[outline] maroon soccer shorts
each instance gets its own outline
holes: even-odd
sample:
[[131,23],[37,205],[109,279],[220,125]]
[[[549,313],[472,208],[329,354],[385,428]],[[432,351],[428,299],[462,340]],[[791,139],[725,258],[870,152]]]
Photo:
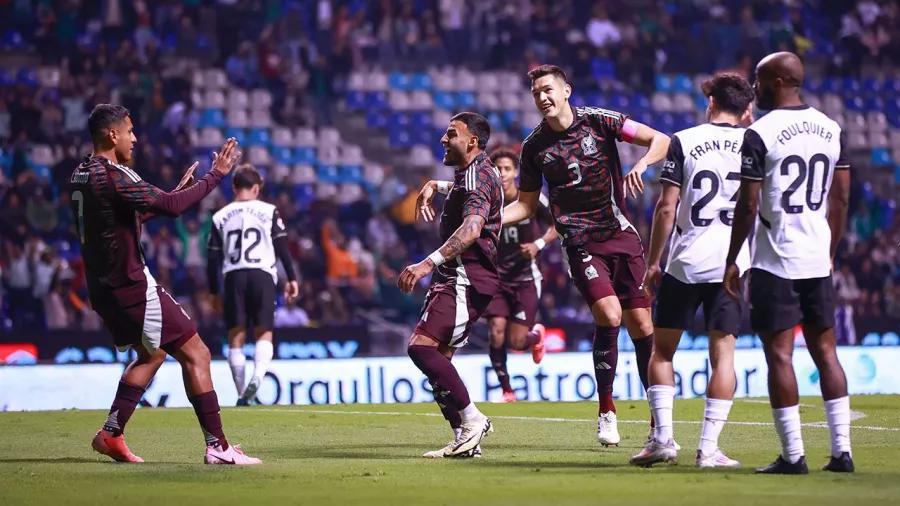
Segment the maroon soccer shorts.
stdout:
[[646,271],[646,264],[643,256],[644,251],[637,233],[628,229],[603,242],[593,242],[578,246],[571,246],[564,249],[564,255],[573,281],[587,304],[591,306],[597,301],[610,296],[617,296],[624,310],[651,307],[650,301],[643,292],[643,281]]
[[[146,288],[146,284],[112,291],[103,290],[91,294],[91,301],[93,308],[103,320],[104,324],[113,337],[115,345],[122,352],[131,347],[142,347],[151,354],[161,349],[170,354],[177,352],[197,331],[191,319],[179,304],[160,285]],[[143,297],[137,292],[144,291]]]
[[500,290],[493,298],[484,314],[484,318],[499,317],[506,318],[512,322],[522,325],[530,329],[534,326],[538,309],[538,303],[541,291],[541,281],[536,281],[519,285],[501,284]]
[[472,286],[459,283],[455,278],[445,282],[433,284],[426,297],[423,311],[414,333],[426,336],[440,343],[457,348],[466,345],[471,326],[482,317],[493,298],[493,294],[488,295],[477,292]]

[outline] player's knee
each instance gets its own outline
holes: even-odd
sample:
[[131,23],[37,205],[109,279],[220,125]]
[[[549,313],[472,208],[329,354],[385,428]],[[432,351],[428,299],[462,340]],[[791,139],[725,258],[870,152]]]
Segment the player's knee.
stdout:
[[597,324],[601,326],[613,327],[617,327],[621,326],[622,322],[622,315],[621,311],[603,311],[599,315],[595,314],[595,319],[597,320]]
[[490,320],[489,329],[489,335],[492,347],[497,347],[503,344],[504,342],[506,330],[506,321],[501,318],[494,318]]

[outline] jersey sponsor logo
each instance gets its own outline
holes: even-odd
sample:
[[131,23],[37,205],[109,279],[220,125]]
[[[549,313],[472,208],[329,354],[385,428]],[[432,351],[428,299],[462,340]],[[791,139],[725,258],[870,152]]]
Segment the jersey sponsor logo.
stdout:
[[587,279],[587,280],[591,280],[599,277],[599,275],[597,271],[594,266],[591,265],[586,268],[584,272]]
[[599,153],[593,136],[589,135],[581,141],[582,152],[586,155],[593,155]]

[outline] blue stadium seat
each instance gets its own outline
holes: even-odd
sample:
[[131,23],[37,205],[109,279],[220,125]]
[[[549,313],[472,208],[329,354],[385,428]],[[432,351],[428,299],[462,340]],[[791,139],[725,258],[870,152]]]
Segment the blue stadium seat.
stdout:
[[863,99],[858,96],[854,96],[856,97],[849,98],[845,100],[845,109],[851,111],[861,112],[865,112],[865,103]]
[[432,128],[432,116],[430,112],[413,112],[410,118],[412,127],[417,129]]
[[487,120],[491,126],[492,130],[499,130],[505,128],[504,124],[503,119],[500,113],[496,111],[491,111],[485,116]]
[[749,335],[740,335],[736,340],[736,349],[753,349],[753,336]]
[[839,93],[841,90],[841,83],[839,79],[834,77],[826,77],[822,79],[822,87],[821,91],[825,93]]
[[28,46],[27,42],[18,31],[12,30],[7,30],[3,35],[2,39],[0,39],[0,48],[8,50],[20,49],[24,49]]
[[304,147],[300,148],[297,148],[293,156],[293,163],[300,164],[314,165],[318,163],[318,160],[315,149],[310,147]]
[[584,107],[586,104],[585,98],[581,94],[573,92],[570,96],[570,104],[576,107]]
[[709,340],[708,336],[704,335],[700,335],[695,337],[693,343],[693,349],[698,350],[705,350],[709,349]]
[[14,86],[15,82],[14,78],[10,69],[4,67],[0,67],[0,87],[9,87]]
[[226,139],[233,137],[235,138],[239,145],[243,145],[247,143],[247,135],[245,130],[238,128],[230,127],[226,128],[223,134]]
[[268,130],[264,128],[254,128],[250,130],[247,140],[247,146],[265,146],[267,147],[271,145],[271,140],[270,135]]
[[226,125],[226,121],[222,110],[216,109],[204,109],[201,113],[198,124],[198,128],[214,127],[215,128],[224,128]]
[[888,98],[895,98],[900,96],[900,79],[894,78],[887,78],[882,84],[881,91],[884,96]]
[[412,146],[412,140],[410,134],[406,129],[400,128],[393,128],[389,130],[389,143],[392,148],[407,148]]
[[623,111],[631,110],[631,101],[627,95],[620,93],[610,93],[607,103],[609,107],[614,110]]
[[432,146],[432,153],[434,158],[439,161],[443,159],[445,149],[443,147],[440,143],[435,143],[430,146]]
[[895,172],[895,183],[896,183],[900,184],[900,163],[897,163],[894,168]]
[[632,111],[638,112],[649,111],[651,108],[651,103],[648,97],[641,93],[636,93],[632,98]]
[[873,95],[878,94],[881,88],[881,84],[877,78],[865,78],[862,83],[862,91],[868,95]]
[[411,80],[409,76],[405,74],[397,72],[393,72],[388,77],[388,83],[390,88],[399,90],[408,91],[411,85]]
[[503,113],[502,121],[507,127],[515,122],[520,120],[521,118],[519,111],[507,111]]
[[420,90],[429,91],[433,88],[433,83],[431,78],[428,74],[424,73],[416,73],[411,76],[411,81],[410,90]]
[[881,346],[900,346],[900,336],[893,332],[889,332],[884,334],[881,338]]
[[639,112],[631,116],[635,121],[643,124],[648,125],[654,128],[657,128],[657,126],[653,124],[653,115],[649,112]]
[[410,116],[404,113],[395,112],[391,114],[389,120],[389,126],[392,128],[400,127],[404,128],[408,128],[411,122],[410,120]]
[[674,88],[674,83],[672,77],[667,75],[658,74],[655,78],[655,83],[656,91],[664,93],[672,93]]
[[309,206],[315,198],[315,190],[314,185],[297,185],[294,187],[293,196],[295,201],[300,205],[301,209],[307,209]]
[[871,164],[876,167],[891,166],[893,163],[890,153],[887,149],[881,148],[874,148],[871,153]]
[[290,148],[284,147],[277,147],[272,150],[271,155],[276,162],[280,164],[291,165],[295,163],[295,159],[294,154]]
[[688,350],[693,348],[693,340],[686,331],[682,336],[677,348],[679,350]]
[[433,96],[435,108],[445,110],[452,111],[456,109],[456,101],[454,95],[451,93],[443,91],[436,91]]
[[884,111],[885,107],[885,103],[880,97],[876,96],[871,96],[873,97],[866,98],[864,102],[864,107],[867,112],[876,111]]
[[341,181],[343,182],[356,183],[360,183],[364,182],[363,171],[361,166],[357,165],[341,165],[339,168]]
[[317,173],[319,180],[325,182],[336,183],[341,182],[340,172],[337,166],[331,165],[322,164],[317,166]]
[[24,67],[19,69],[17,76],[17,83],[24,86],[33,88],[39,86],[39,82],[37,78],[36,72],[30,68]]
[[469,110],[475,107],[476,103],[476,97],[474,93],[470,92],[461,92],[457,94],[457,106],[461,109]]
[[804,81],[803,89],[810,92],[814,94],[818,94],[822,93],[823,89],[823,82],[821,78],[809,78]]
[[613,80],[616,78],[615,69],[615,64],[609,60],[594,59],[591,64],[592,76],[597,80]]
[[674,130],[677,131],[685,130],[694,126],[694,113],[682,113],[674,116],[675,121],[674,126]]
[[389,123],[388,115],[386,113],[379,110],[371,111],[367,114],[367,124],[369,128],[385,129],[388,127]]
[[673,82],[673,91],[677,93],[690,93],[694,90],[692,79],[688,76],[679,74],[674,77]]
[[601,93],[593,91],[588,91],[584,96],[585,105],[589,107],[602,107],[606,102],[606,98]]
[[876,333],[873,332],[866,335],[863,339],[861,343],[862,346],[880,346],[881,342],[880,341],[880,336]]
[[410,141],[412,145],[419,144],[428,146],[434,144],[440,145],[439,140],[443,135],[443,130],[436,130],[429,128],[420,129],[414,128],[410,132]]
[[52,180],[52,174],[49,167],[42,165],[36,165],[31,167],[32,169],[39,180],[50,181]]
[[374,92],[368,92],[365,99],[366,101],[366,108],[371,110],[376,109],[383,109],[387,108],[388,104],[388,100],[386,92],[381,91],[376,91]]
[[674,133],[675,125],[675,120],[672,114],[665,113],[656,115],[652,124],[654,128],[660,131],[664,132],[668,134]]
[[842,91],[845,95],[858,94],[861,92],[862,88],[861,83],[851,76],[846,76],[848,77],[844,77],[842,84]]
[[351,110],[361,110],[366,108],[366,96],[364,92],[356,91],[348,91],[346,95],[346,103],[347,107]]

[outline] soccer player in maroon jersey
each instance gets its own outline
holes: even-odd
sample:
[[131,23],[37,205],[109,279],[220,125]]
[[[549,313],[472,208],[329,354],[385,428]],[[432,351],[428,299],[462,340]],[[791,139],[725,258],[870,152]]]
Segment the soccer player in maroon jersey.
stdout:
[[[612,395],[618,355],[617,344],[620,326],[623,321],[634,342],[640,376],[644,389],[648,388],[647,368],[652,349],[653,329],[650,302],[643,292],[642,285],[646,267],[640,238],[625,213],[624,199],[627,190],[634,196],[643,190],[642,176],[648,166],[665,158],[669,144],[668,137],[617,112],[591,107],[574,107],[568,102],[572,89],[563,70],[554,65],[543,65],[529,72],[534,102],[544,119],[523,142],[520,162],[521,174],[519,199],[505,208],[503,225],[513,224],[532,217],[536,213],[543,178],[549,184],[551,209],[557,230],[562,238],[564,257],[576,286],[590,307],[596,323],[593,354],[599,399],[598,440],[605,446],[617,445],[620,441]],[[623,179],[616,140],[648,147],[648,151]]]
[[[146,388],[168,355],[173,355],[182,366],[185,388],[201,426],[207,445],[205,460],[207,464],[259,465],[261,460],[244,455],[238,446],[229,444],[222,429],[217,398],[210,375],[210,352],[198,335],[194,324],[178,303],[157,283],[146,266],[140,243],[141,224],[157,216],[177,217],[208,195],[230,171],[240,155],[235,139],[229,139],[218,154],[214,153],[213,169],[194,185],[167,193],[146,182],[128,166],[136,140],[128,110],[118,105],[100,104],[93,109],[88,121],[94,151],[72,173],[69,186],[70,197],[80,239],[92,307],[100,315],[119,350],[134,349],[138,358],[128,366],[122,376],[106,422],[93,439],[92,449],[121,462],[144,462],[126,446],[123,432]],[[187,183],[195,163],[182,182]]]
[[[544,340],[545,327],[535,323],[542,286],[542,277],[538,258],[540,250],[558,237],[549,212],[547,198],[541,195],[538,213],[540,219],[524,220],[515,225],[503,228],[498,249],[498,270],[500,277],[500,290],[490,303],[484,315],[488,322],[490,338],[489,357],[503,392],[500,402],[507,403],[516,401],[516,395],[511,386],[507,366],[507,347],[517,351],[530,351],[536,365],[541,362],[545,353]],[[491,153],[490,158],[499,169],[505,202],[516,201],[519,192],[516,182],[519,172],[517,155],[511,151],[502,150]],[[439,192],[446,192],[452,186],[452,182],[430,181],[430,185]],[[543,229],[539,221],[550,226]]]
[[[424,454],[428,458],[480,456],[480,440],[493,430],[490,419],[482,414],[471,400],[465,385],[451,362],[455,350],[465,345],[472,325],[481,318],[490,302],[499,290],[499,276],[496,266],[503,200],[503,192],[498,171],[484,151],[490,136],[490,125],[484,117],[470,112],[463,112],[453,117],[441,142],[445,149],[443,164],[455,168],[452,187],[449,191],[440,220],[440,234],[445,243],[421,262],[407,267],[399,276],[398,287],[408,294],[418,281],[436,269],[419,323],[409,340],[408,353],[413,362],[428,377],[436,401],[454,431],[455,438],[442,449]],[[435,189],[426,186],[417,202],[416,216],[434,217],[431,203]]]

